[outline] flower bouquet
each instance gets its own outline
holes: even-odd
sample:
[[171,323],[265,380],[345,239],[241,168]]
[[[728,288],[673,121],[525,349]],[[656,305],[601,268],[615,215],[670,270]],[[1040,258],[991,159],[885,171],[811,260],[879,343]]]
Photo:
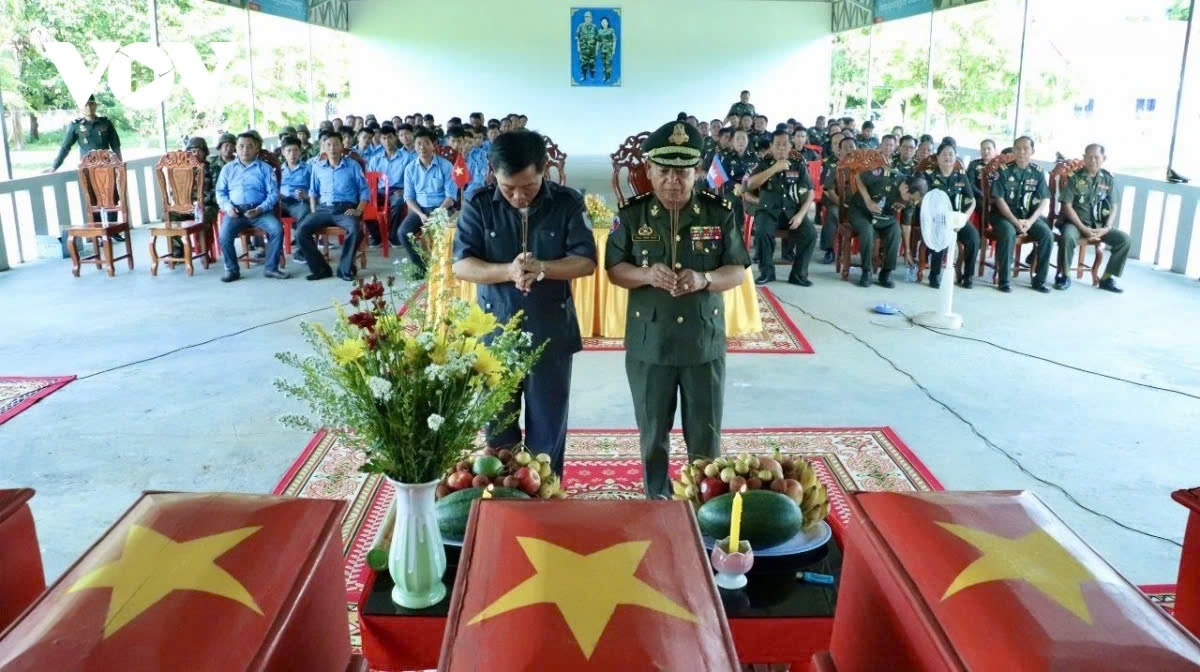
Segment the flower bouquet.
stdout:
[[597,194],[590,193],[585,196],[585,208],[593,228],[608,228],[611,224],[615,216],[615,214],[607,205],[603,197]]
[[[302,381],[276,380],[276,388],[307,403],[314,417],[284,416],[284,424],[311,429],[321,426],[346,429],[346,443],[365,452],[364,472],[384,474],[396,489],[395,521],[388,564],[396,584],[392,598],[404,607],[417,608],[437,603],[446,593],[440,578],[445,569],[445,556],[434,512],[434,493],[443,475],[472,452],[481,429],[490,422],[507,423],[516,418],[503,416],[507,403],[542,351],[531,347],[531,335],[520,330],[520,313],[504,324],[478,307],[451,300],[443,315],[433,315],[413,297],[413,289],[398,289],[394,278],[356,281],[348,303],[352,312],[337,304],[335,323],[328,329],[319,324],[301,324],[302,333],[315,354],[278,353],[277,359],[301,372]],[[430,262],[431,272],[441,266]]]

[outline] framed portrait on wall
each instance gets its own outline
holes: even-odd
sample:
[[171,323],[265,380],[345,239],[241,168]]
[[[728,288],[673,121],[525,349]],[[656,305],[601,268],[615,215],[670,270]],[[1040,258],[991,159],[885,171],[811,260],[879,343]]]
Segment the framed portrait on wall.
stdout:
[[610,7],[580,7],[571,9],[570,24],[571,62],[571,82],[573,86],[621,86],[621,9]]

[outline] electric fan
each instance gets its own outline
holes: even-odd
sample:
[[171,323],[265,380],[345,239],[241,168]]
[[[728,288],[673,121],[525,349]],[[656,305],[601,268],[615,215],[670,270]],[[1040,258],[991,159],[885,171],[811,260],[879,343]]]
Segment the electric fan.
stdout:
[[[947,194],[939,190],[931,190],[924,197],[921,204],[921,233],[925,244],[928,249],[935,252],[946,250],[944,258],[946,266],[952,273],[955,268],[955,258],[957,250],[957,231],[966,224],[966,218],[963,213],[955,211]],[[960,329],[963,324],[962,317],[952,312],[954,283],[945,278],[940,285],[940,310],[921,313],[913,317],[913,321],[920,325],[940,329]]]

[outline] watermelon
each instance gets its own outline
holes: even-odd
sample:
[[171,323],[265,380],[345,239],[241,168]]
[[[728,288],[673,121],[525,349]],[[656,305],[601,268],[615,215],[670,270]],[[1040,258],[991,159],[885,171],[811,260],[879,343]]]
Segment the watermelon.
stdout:
[[[752,490],[742,493],[743,507],[740,532],[742,539],[749,541],[753,549],[762,550],[781,544],[791,539],[803,528],[803,514],[795,501],[786,495],[770,490]],[[716,540],[724,539],[729,536],[730,524],[734,493],[727,493],[711,499],[703,504],[696,513],[701,532],[706,536]]]
[[[435,512],[438,520],[439,528],[443,537],[455,540],[461,540],[465,533],[472,501],[481,498],[484,492],[484,488],[469,488],[456,491],[437,501],[435,507]],[[492,492],[492,497],[498,499],[528,499],[529,495],[522,491],[514,488],[495,487]]]

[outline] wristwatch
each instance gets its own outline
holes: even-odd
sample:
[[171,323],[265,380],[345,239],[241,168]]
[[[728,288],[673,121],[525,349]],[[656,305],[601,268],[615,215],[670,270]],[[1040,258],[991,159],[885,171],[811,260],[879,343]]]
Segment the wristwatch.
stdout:
[[544,280],[546,276],[544,262],[539,262],[538,274],[535,279],[539,282]]
[[713,282],[713,280],[710,272],[704,272],[703,277],[706,282],[705,289],[707,289]]

